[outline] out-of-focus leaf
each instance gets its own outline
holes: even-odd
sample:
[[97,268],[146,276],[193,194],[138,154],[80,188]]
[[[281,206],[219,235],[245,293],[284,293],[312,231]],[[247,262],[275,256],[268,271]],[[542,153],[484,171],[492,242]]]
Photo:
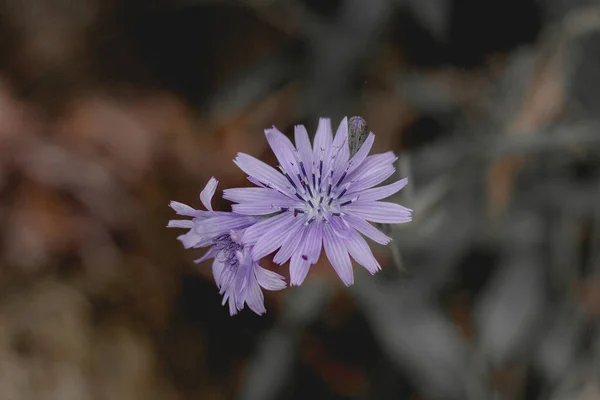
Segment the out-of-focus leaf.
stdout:
[[358,279],[352,290],[384,352],[397,367],[411,378],[419,389],[428,399],[465,399],[469,352],[466,345],[451,322],[430,304],[423,300],[422,295],[413,289],[390,284],[384,284],[371,279]]
[[491,287],[484,293],[475,311],[475,319],[481,350],[494,365],[501,365],[516,358],[524,356],[527,346],[535,342],[540,320],[545,310],[544,303],[543,275],[538,261],[529,255],[525,255],[518,258],[514,257],[508,261],[491,283]]

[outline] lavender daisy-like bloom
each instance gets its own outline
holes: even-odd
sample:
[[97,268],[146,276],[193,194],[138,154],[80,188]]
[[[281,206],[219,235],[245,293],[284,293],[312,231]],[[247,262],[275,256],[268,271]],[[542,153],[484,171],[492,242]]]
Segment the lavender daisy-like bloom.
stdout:
[[274,258],[275,263],[282,264],[290,260],[290,285],[300,285],[304,280],[311,265],[318,261],[323,246],[327,257],[344,284],[351,285],[354,280],[350,256],[372,274],[379,270],[380,266],[361,234],[380,244],[388,244],[391,239],[368,222],[388,224],[409,222],[413,211],[395,203],[379,201],[396,193],[408,183],[406,178],[388,185],[374,188],[395,173],[394,163],[397,159],[392,152],[367,156],[374,142],[374,134],[370,133],[356,154],[350,159],[347,118],[343,119],[333,139],[330,120],[321,117],[312,147],[305,127],[300,125],[295,127],[295,145],[274,127],[265,131],[266,137],[279,162],[280,172],[250,155],[239,153],[234,161],[258,187],[227,189],[223,192],[225,198],[237,203],[231,207],[234,212],[246,215],[272,215],[266,219],[253,225],[247,229],[242,240],[245,245],[253,245],[252,258],[259,259],[279,249]]
[[242,215],[230,212],[213,211],[211,201],[219,181],[212,177],[200,194],[200,199],[207,211],[199,210],[178,202],[172,201],[169,206],[178,214],[194,218],[190,220],[170,220],[167,227],[191,229],[185,234],[181,235],[177,238],[182,242],[185,248],[193,248],[210,247],[203,257],[194,262],[199,263],[210,258],[214,258],[212,270],[216,284],[223,296],[223,305],[228,302],[230,314],[234,315],[243,308],[245,303],[256,313],[260,315],[266,312],[263,295],[261,287],[268,290],[281,290],[286,286],[282,276],[263,268],[251,257],[252,247],[244,244],[240,240],[246,229],[258,221],[257,217]]

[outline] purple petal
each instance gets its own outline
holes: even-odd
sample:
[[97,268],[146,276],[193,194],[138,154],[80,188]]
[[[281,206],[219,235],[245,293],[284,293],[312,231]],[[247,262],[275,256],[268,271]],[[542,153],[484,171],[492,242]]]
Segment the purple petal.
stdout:
[[234,291],[229,291],[231,292],[227,292],[223,298],[222,305],[223,305],[228,301],[230,316],[232,316],[236,315],[239,310],[236,307],[236,300],[234,296]]
[[215,282],[218,288],[222,288],[222,277],[225,266],[222,262],[217,259],[216,258],[213,262],[212,267],[213,276],[215,280]]
[[377,154],[367,157],[362,166],[346,177],[344,181],[354,181],[348,192],[355,192],[369,188],[382,182],[391,176],[395,171],[394,162],[398,159],[391,151],[381,154]]
[[381,269],[379,264],[373,255],[371,250],[367,243],[362,236],[353,230],[349,238],[349,239],[345,241],[346,248],[354,260],[368,270],[372,275]]
[[305,227],[302,219],[297,218],[293,225],[285,235],[281,249],[274,255],[273,261],[278,264],[281,265],[288,261],[294,252],[301,249],[304,243],[305,231],[309,230]]
[[314,160],[318,160],[322,149],[330,149],[333,141],[333,136],[332,131],[331,122],[329,118],[320,118],[314,140],[313,146],[313,150]]
[[237,203],[256,202],[263,202],[261,201],[272,202],[274,198],[283,201],[290,199],[273,189],[256,187],[246,187],[244,188],[235,188],[225,189],[223,192],[223,198]]
[[260,187],[262,188],[266,188],[266,186],[264,185],[259,181],[251,176],[248,176],[247,179],[249,181],[255,185]]
[[335,154],[335,158],[332,167],[335,172],[334,178],[335,182],[341,175],[344,171],[343,167],[347,164],[349,160],[350,152],[348,140],[348,128],[347,117],[344,117],[339,126],[336,133],[333,143],[333,154]]
[[242,239],[242,243],[245,245],[252,245],[258,241],[263,235],[269,234],[274,226],[279,224],[284,219],[288,225],[292,223],[294,218],[292,214],[286,212],[264,220],[253,225],[247,228],[244,233]]
[[324,240],[323,240],[326,256],[342,281],[347,286],[353,285],[354,281],[352,266],[348,252],[342,240],[335,235],[330,227],[326,226],[324,228]]
[[294,224],[296,219],[292,216],[288,214],[288,216],[292,218],[292,220],[285,218],[280,219],[277,223],[273,224],[269,230],[268,234],[262,235],[256,242],[252,251],[252,259],[258,260],[278,249],[282,244],[285,238],[285,234]]
[[185,204],[175,201],[171,201],[169,205],[178,215],[181,215],[193,217],[200,217],[207,216],[211,215],[210,212],[200,210],[196,210],[189,206]]
[[[409,179],[405,178],[391,184],[375,188],[365,190],[361,192],[359,197],[356,204],[361,203],[368,202],[380,200],[388,197],[396,193],[406,186]],[[354,196],[345,196],[339,201],[342,202],[348,199],[354,197]]]
[[307,174],[310,174],[310,170],[312,165],[313,159],[313,152],[312,148],[306,128],[302,125],[296,125],[295,128],[295,141],[296,147],[299,153],[304,165]]
[[361,178],[356,180],[353,185],[351,185],[348,191],[348,196],[358,193],[362,195],[362,191],[366,189],[371,188],[383,182],[394,174],[396,170],[393,165],[387,165],[387,166],[374,170],[370,171]]
[[[247,287],[245,289],[245,293],[244,299],[248,305],[250,309],[256,313],[256,314],[261,315],[265,313],[266,309],[264,305],[264,296],[260,287],[258,283],[254,280],[250,280]],[[244,306],[242,305],[240,309]]]
[[200,194],[200,199],[205,208],[210,211],[213,211],[211,203],[212,198],[217,188],[218,182],[215,177],[211,177],[210,179]]
[[387,245],[392,239],[377,229],[368,222],[361,218],[354,216],[350,215],[346,215],[344,218],[347,223],[353,228],[370,239],[378,243],[383,245]]
[[311,264],[309,260],[304,258],[301,254],[296,253],[292,257],[289,270],[290,270],[290,286],[297,286],[301,285],[304,281],[310,268]]
[[257,265],[255,267],[255,274],[257,281],[261,287],[267,290],[276,291],[284,289],[286,286],[284,279],[284,277],[274,272],[261,267]]
[[313,162],[318,165],[322,157],[323,161],[323,172],[328,171],[330,166],[330,155],[333,139],[331,124],[330,118],[320,118],[313,144]]
[[270,203],[264,203],[260,202],[258,203],[254,203],[232,204],[232,211],[239,214],[248,215],[266,215],[275,213],[281,211],[280,207],[274,205]]
[[344,207],[345,212],[372,222],[381,223],[386,223],[390,224],[395,223],[403,223],[411,221],[411,217],[412,211],[409,209],[394,203],[377,201],[378,202],[373,202],[358,204],[351,204]]
[[194,223],[193,220],[169,220],[167,226],[169,228],[181,228],[190,229],[194,227]]
[[304,243],[303,254],[307,256],[309,261],[313,264],[317,262],[320,256],[321,251],[322,247],[323,235],[323,228],[321,224],[314,222],[308,226],[306,234],[304,238]]
[[204,237],[214,237],[226,232],[233,230],[242,229],[247,227],[256,221],[255,217],[239,215],[231,213],[227,215],[220,215],[208,218],[195,225],[195,233]]
[[244,153],[239,153],[234,161],[234,162],[241,170],[268,186],[271,186],[283,192],[287,192],[288,190],[289,183],[284,176],[272,167],[261,161],[251,156]]
[[297,176],[299,169],[294,167],[296,161],[295,148],[291,141],[282,133],[274,127],[271,129],[264,130],[268,142],[279,163],[284,169],[297,187],[298,189],[301,185],[301,184]]
[[390,151],[383,153],[374,154],[370,156],[366,157],[359,167],[352,164],[352,173],[349,172],[345,180],[345,181],[361,179],[363,177],[371,171],[375,169],[381,169],[389,166],[394,164],[397,159],[393,152]]
[[203,240],[202,236],[201,236],[197,234],[192,231],[188,232],[188,233],[178,236],[177,239],[182,242],[183,245],[185,249],[188,249],[197,246]]
[[351,228],[348,228],[344,223],[342,218],[337,216],[333,216],[329,221],[329,225],[332,229],[334,233],[337,237],[345,239],[349,237],[350,235]]

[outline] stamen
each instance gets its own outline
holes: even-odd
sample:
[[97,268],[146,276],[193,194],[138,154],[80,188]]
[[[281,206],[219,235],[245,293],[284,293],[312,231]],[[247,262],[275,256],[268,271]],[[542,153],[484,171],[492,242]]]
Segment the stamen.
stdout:
[[288,181],[292,185],[294,189],[297,189],[297,186],[296,185],[291,178],[287,173],[288,172],[284,172],[284,175]]
[[328,180],[328,186],[327,193],[327,197],[329,197],[331,193],[332,186],[333,174],[333,169],[330,174],[330,176]]
[[308,176],[305,170],[303,162],[300,159],[299,163],[301,170],[304,175],[304,176],[308,177]]
[[348,205],[354,202],[359,198],[357,197],[355,198],[340,204],[340,206],[343,206]]
[[350,182],[346,184],[345,187],[342,191],[337,197],[337,199],[341,198],[347,191],[350,186],[352,182]]
[[348,165],[342,175],[337,182],[335,186],[339,186],[343,180],[345,178],[350,167],[350,165]]

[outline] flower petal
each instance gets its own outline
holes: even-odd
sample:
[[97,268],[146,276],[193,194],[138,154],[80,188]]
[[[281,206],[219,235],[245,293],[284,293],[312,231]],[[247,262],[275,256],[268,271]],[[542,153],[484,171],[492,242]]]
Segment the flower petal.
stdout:
[[210,179],[200,194],[200,199],[205,208],[210,211],[214,211],[213,210],[211,203],[212,198],[217,188],[218,182],[215,177],[211,177]]
[[[244,299],[250,309],[259,315],[266,313],[266,309],[264,305],[264,296],[260,287],[257,281],[253,279],[251,279],[246,287],[244,291]],[[240,308],[240,310],[243,306],[243,303]]]
[[234,159],[234,163],[243,171],[266,185],[273,188],[278,189],[283,192],[289,192],[289,183],[284,176],[272,167],[250,155],[243,153],[238,153],[236,158]]
[[394,162],[398,159],[391,151],[384,153],[371,155],[365,159],[360,168],[355,169],[353,172],[348,174],[343,183],[354,181],[353,185],[350,187],[349,192],[353,192],[371,187],[381,182],[387,178],[380,179],[384,176],[389,177],[395,171]]
[[324,226],[324,248],[328,259],[342,281],[347,286],[353,285],[354,281],[352,266],[348,252],[342,240],[335,235],[330,226]]
[[313,150],[314,160],[318,160],[321,153],[321,149],[327,150],[330,149],[333,141],[331,122],[329,118],[320,118],[314,140],[313,146]]
[[[356,203],[360,203],[369,202],[380,200],[388,197],[396,193],[406,186],[409,179],[405,178],[391,184],[379,187],[368,189],[361,192],[359,197]],[[340,199],[340,203],[344,201],[355,196],[354,194],[350,196],[345,196]]]
[[193,220],[169,220],[167,226],[169,228],[183,228],[190,229],[194,227],[194,223]]
[[308,227],[304,241],[303,254],[307,256],[311,264],[315,264],[319,260],[323,243],[322,245],[323,237],[323,228],[321,224],[313,222]]
[[263,268],[256,264],[254,271],[258,284],[262,287],[267,290],[276,291],[284,289],[286,286],[285,282],[284,277],[274,272],[267,269]]
[[201,210],[196,210],[189,206],[185,204],[175,201],[171,201],[169,205],[178,215],[181,215],[193,217],[200,217],[212,215],[209,212]]
[[285,235],[281,249],[274,255],[273,261],[278,264],[281,265],[288,261],[294,252],[303,248],[305,234],[308,229],[304,225],[304,221],[300,218],[296,218],[293,225]]
[[296,147],[299,153],[305,169],[306,173],[310,175],[310,170],[312,165],[313,159],[313,152],[312,148],[306,128],[302,125],[296,125],[295,128],[295,141]]
[[232,211],[239,214],[246,215],[256,215],[256,216],[272,214],[281,211],[281,208],[270,203],[257,202],[253,203],[233,204],[232,207]]
[[313,161],[317,166],[323,159],[323,166],[322,171],[324,175],[329,169],[331,160],[330,157],[333,138],[330,118],[320,118],[313,144]]
[[344,242],[349,253],[355,260],[372,274],[374,274],[381,269],[380,265],[375,258],[370,248],[364,238],[360,234],[353,230],[352,230],[349,238]]
[[282,245],[286,236],[285,234],[294,224],[298,220],[303,220],[299,216],[297,219],[290,215],[287,215],[293,219],[282,218],[270,228],[268,232],[260,237],[256,242],[252,251],[252,259],[258,260],[275,251]]
[[212,265],[212,270],[214,279],[216,284],[219,289],[222,287],[222,277],[225,266],[222,262],[215,258]]
[[[260,202],[264,201],[273,202],[275,198],[280,201],[289,201],[290,199],[274,189],[257,187],[245,187],[243,188],[235,188],[225,189],[223,192],[223,198],[237,203]],[[297,203],[296,199],[295,203]]]
[[334,171],[334,181],[337,181],[344,171],[343,167],[349,162],[350,153],[348,139],[348,126],[347,117],[344,117],[341,122],[337,130],[333,143],[332,156],[335,156],[332,167]]
[[290,273],[290,286],[297,286],[301,285],[304,281],[307,275],[311,265],[310,261],[303,255],[297,253],[293,255],[291,260],[289,269]]
[[201,223],[195,223],[195,233],[205,238],[213,238],[221,234],[234,230],[246,228],[257,221],[256,217],[239,215],[230,212],[228,215],[220,215],[204,219]]
[[412,210],[394,203],[377,201],[375,202],[361,203],[359,204],[355,203],[343,207],[344,211],[345,212],[372,222],[392,224],[393,223],[403,223],[411,221]]
[[353,228],[370,239],[378,243],[383,245],[387,245],[392,239],[377,229],[367,221],[361,218],[351,215],[347,215],[343,217],[347,223]]
[[179,236],[178,235],[177,239],[182,242],[183,245],[185,249],[187,249],[198,246],[202,241],[203,237],[195,233],[192,230],[187,233]]
[[270,146],[278,161],[294,184],[296,188],[300,188],[301,184],[298,178],[299,171],[295,164],[296,161],[295,148],[291,141],[282,133],[274,127],[273,128],[265,130],[265,135]]
[[270,233],[274,226],[278,225],[283,220],[287,221],[285,223],[291,224],[294,218],[292,214],[286,212],[275,216],[256,223],[245,230],[242,239],[242,243],[245,245],[253,245],[263,236]]

